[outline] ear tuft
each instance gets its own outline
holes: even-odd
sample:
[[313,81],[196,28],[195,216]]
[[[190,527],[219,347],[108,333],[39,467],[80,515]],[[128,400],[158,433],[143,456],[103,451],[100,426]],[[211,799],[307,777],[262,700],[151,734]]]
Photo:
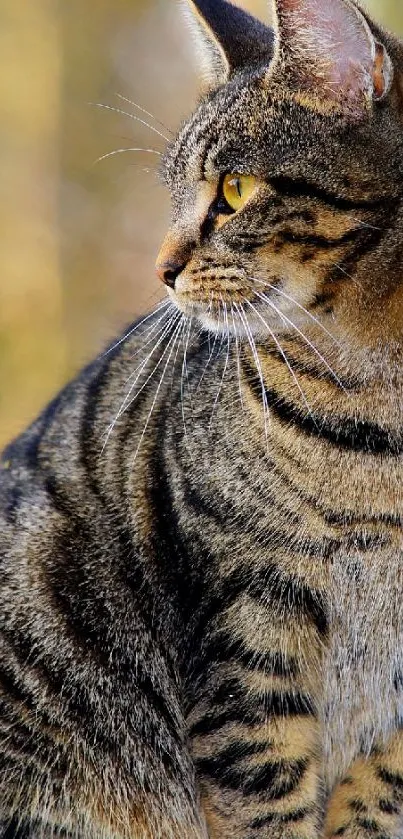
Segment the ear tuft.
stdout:
[[209,87],[214,88],[226,82],[232,74],[241,69],[268,66],[273,58],[275,38],[273,30],[266,26],[242,9],[225,0],[187,0],[187,18],[196,37],[204,77]]
[[183,4],[185,19],[190,29],[196,49],[196,53],[202,77],[202,82],[207,89],[211,89],[223,84],[228,80],[230,73],[230,67],[224,51],[211,28],[204,17],[200,13],[195,3],[191,0],[186,0]]

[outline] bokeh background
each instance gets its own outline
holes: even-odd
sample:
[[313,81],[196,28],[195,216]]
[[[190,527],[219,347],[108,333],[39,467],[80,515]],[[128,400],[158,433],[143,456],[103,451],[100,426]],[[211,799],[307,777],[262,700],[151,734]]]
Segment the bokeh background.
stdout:
[[[169,200],[157,177],[158,153],[127,151],[97,160],[115,149],[140,148],[162,151],[165,141],[157,132],[168,135],[193,106],[198,86],[192,41],[182,19],[179,0],[0,0],[0,448],[29,422],[54,392],[133,318],[156,303],[162,293],[154,277],[154,260],[169,218]],[[376,17],[403,34],[403,0],[368,0],[368,5]],[[267,0],[238,0],[243,6],[265,18]],[[159,122],[138,111],[127,99],[134,101],[154,115]],[[156,130],[151,130],[129,115],[149,121]]]

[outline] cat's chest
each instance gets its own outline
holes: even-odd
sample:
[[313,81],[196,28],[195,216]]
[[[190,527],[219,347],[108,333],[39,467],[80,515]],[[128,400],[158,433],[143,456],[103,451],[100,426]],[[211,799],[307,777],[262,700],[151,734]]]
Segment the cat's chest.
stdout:
[[[288,434],[287,445],[277,439],[275,425],[268,429],[269,457],[253,456],[238,434],[238,445],[233,445],[230,431],[209,461],[208,478],[219,501],[225,528],[212,527],[208,535],[210,547],[216,541],[223,575],[238,566],[254,591],[254,571],[258,581],[264,580],[267,569],[277,569],[289,592],[288,610],[284,612],[284,630],[280,630],[277,640],[281,649],[287,649],[289,634],[298,635],[298,610],[293,608],[293,589],[319,595],[326,607],[328,631],[323,641],[323,656],[312,659],[308,648],[303,654],[304,663],[316,671],[308,681],[319,685],[318,707],[322,723],[325,771],[329,786],[346,772],[358,754],[369,754],[375,744],[385,741],[403,718],[403,536],[400,523],[403,496],[400,462],[364,458],[355,452],[345,452],[313,439]],[[269,606],[262,613],[257,636],[260,644],[267,637],[268,650],[273,640],[273,616]],[[246,627],[248,642],[253,643],[252,627]],[[267,602],[273,605],[273,599],[268,591]]]
[[372,563],[358,557],[339,557],[332,565],[328,582],[329,628],[328,646],[324,660],[322,713],[326,774],[330,785],[345,772],[359,754],[369,754],[374,745],[386,742],[403,717],[403,609],[400,585],[401,561],[399,554],[374,557]]
[[[368,755],[375,745],[387,742],[391,734],[403,721],[403,547],[402,540],[392,537],[377,547],[368,540],[364,544],[349,533],[333,544],[327,535],[320,537],[318,531],[301,533],[296,522],[288,521],[288,530],[283,512],[277,519],[275,533],[279,522],[288,549],[284,552],[284,543],[272,538],[272,531],[266,534],[260,532],[256,543],[251,530],[247,542],[232,535],[226,553],[235,565],[237,559],[245,565],[245,557],[249,558],[252,567],[255,562],[258,576],[262,579],[262,569],[275,566],[285,581],[291,580],[289,612],[285,617],[284,635],[280,635],[280,646],[286,649],[289,642],[290,620],[293,615],[293,580],[297,593],[301,584],[315,599],[317,591],[323,596],[328,624],[327,636],[323,639],[323,657],[310,664],[309,649],[307,655],[307,666],[320,667],[321,672],[313,674],[312,682],[321,686],[318,704],[321,722],[325,777],[329,788],[344,774],[359,755]],[[272,642],[272,616],[269,609],[262,618],[262,634],[267,633],[269,649]],[[307,547],[312,548],[312,555],[303,554]],[[295,618],[297,627],[299,613],[296,609]],[[252,644],[253,638],[248,633],[248,639]]]

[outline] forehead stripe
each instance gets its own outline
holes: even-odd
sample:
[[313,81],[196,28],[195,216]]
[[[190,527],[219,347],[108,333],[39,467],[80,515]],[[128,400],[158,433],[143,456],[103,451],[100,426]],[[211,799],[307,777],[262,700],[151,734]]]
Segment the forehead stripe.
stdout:
[[[183,128],[178,138],[173,161],[177,165],[186,151],[186,146],[194,146],[196,151],[200,147],[200,177],[204,176],[205,163],[210,150],[220,139],[229,112],[233,110],[239,98],[239,90],[234,90],[231,95],[226,95],[225,107],[218,108],[218,104],[214,98],[201,104],[191,119]],[[214,124],[214,137],[211,137],[211,128]]]

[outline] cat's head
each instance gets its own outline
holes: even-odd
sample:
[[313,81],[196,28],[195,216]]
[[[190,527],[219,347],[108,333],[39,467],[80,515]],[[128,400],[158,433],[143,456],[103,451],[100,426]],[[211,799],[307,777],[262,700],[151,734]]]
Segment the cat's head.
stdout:
[[167,151],[164,162],[164,175],[172,196],[172,224],[159,255],[157,269],[175,303],[186,313],[192,313],[208,329],[267,335],[318,321],[349,337],[357,345],[386,336],[388,340],[401,336],[403,321],[403,288],[401,266],[403,245],[401,197],[403,193],[403,49],[399,41],[379,30],[352,0],[275,0],[272,29],[225,0],[186,0],[203,66],[204,94],[196,110]]

